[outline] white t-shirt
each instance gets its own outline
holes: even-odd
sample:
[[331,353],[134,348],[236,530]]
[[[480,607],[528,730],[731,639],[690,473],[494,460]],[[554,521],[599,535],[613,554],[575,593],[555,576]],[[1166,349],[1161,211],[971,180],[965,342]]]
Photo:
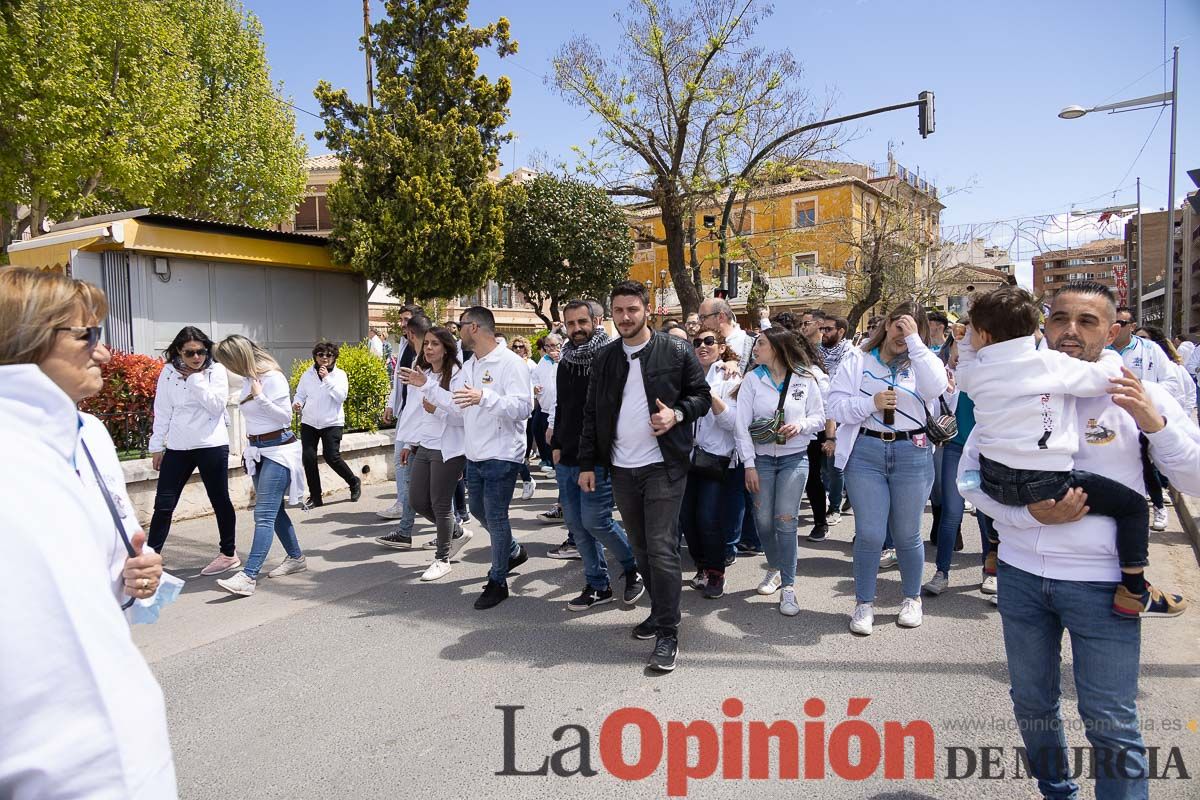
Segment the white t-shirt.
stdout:
[[616,435],[612,450],[612,466],[627,468],[637,468],[663,462],[663,458],[658,443],[650,425],[651,414],[645,389],[640,361],[632,357],[645,348],[647,343],[632,348],[622,343],[622,347],[629,364],[629,371],[623,391],[622,403],[616,426]]

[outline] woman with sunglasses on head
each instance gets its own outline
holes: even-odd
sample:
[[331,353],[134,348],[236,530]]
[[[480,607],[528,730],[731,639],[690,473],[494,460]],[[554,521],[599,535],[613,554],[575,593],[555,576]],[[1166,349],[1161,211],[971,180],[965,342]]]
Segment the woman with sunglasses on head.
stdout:
[[826,419],[820,381],[812,361],[791,331],[774,326],[761,333],[752,347],[756,367],[744,378],[738,391],[736,436],[738,452],[745,469],[744,487],[751,494],[758,535],[766,552],[768,570],[757,590],[760,595],[771,595],[782,588],[779,609],[782,614],[794,617],[800,610],[795,591],[798,513],[808,476],[807,448],[816,433],[824,428]]
[[830,416],[837,424],[835,465],[842,468],[855,519],[854,574],[857,603],[850,621],[851,632],[868,636],[872,631],[877,579],[885,536],[890,533],[894,540],[904,598],[897,622],[902,627],[918,627],[922,622],[921,585],[924,555],[921,539],[921,517],[934,480],[933,448],[925,431],[935,403],[949,386],[944,364],[924,343],[929,331],[923,309],[907,302],[894,309],[873,331],[865,343],[846,353],[830,386]]
[[10,457],[0,460],[0,529],[3,533],[5,577],[0,602],[0,797],[176,797],[176,786],[162,691],[132,639],[122,606],[155,598],[162,575],[161,557],[148,548],[123,488],[123,476],[113,442],[97,418],[78,412],[77,404],[101,391],[110,352],[99,340],[108,305],[101,289],[61,274],[9,267],[0,270],[0,449]]
[[713,406],[697,423],[692,461],[680,514],[680,527],[697,571],[690,585],[702,590],[706,599],[715,599],[723,596],[728,543],[734,540],[733,532],[744,514],[744,471],[736,455],[736,394],[741,382],[735,369],[727,372],[726,360],[736,367],[737,357],[726,345],[723,335],[713,330],[702,330],[691,340],[700,364],[705,369]]
[[294,527],[284,508],[285,497],[290,498],[292,506],[303,504],[305,485],[301,445],[290,429],[293,411],[288,381],[275,359],[265,350],[245,337],[237,334],[227,337],[214,347],[214,357],[232,373],[243,378],[238,397],[248,439],[243,459],[247,474],[252,477],[256,495],[254,513],[255,529],[250,553],[243,570],[229,578],[218,580],[217,584],[234,595],[249,596],[254,594],[258,577],[276,536],[284,546],[286,557],[280,566],[268,573],[269,577],[276,578],[307,570],[306,560],[299,546]]
[[159,376],[154,403],[154,421],[149,446],[153,468],[159,472],[148,543],[161,554],[170,531],[172,516],[187,482],[198,468],[216,519],[219,536],[219,553],[200,573],[205,576],[219,574],[241,566],[235,547],[236,515],[229,495],[228,476],[229,439],[225,411],[229,393],[227,370],[212,359],[213,343],[204,332],[192,325],[180,330],[164,354],[166,363]]
[[323,495],[317,457],[317,445],[321,443],[325,463],[346,482],[350,490],[350,501],[357,502],[361,496],[361,481],[341,457],[340,448],[345,422],[344,404],[349,392],[348,375],[335,365],[340,348],[331,342],[321,341],[312,350],[314,365],[306,370],[298,383],[293,405],[294,410],[301,413],[301,440],[304,469],[310,497],[309,504],[314,507],[323,506]]

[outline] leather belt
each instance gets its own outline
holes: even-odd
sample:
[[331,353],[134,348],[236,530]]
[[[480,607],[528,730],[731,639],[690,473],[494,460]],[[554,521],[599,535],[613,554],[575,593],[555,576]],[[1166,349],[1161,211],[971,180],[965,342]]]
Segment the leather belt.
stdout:
[[877,438],[883,441],[888,442],[899,440],[909,440],[914,436],[923,433],[923,430],[903,431],[879,431],[863,428],[861,431],[861,435]]
[[248,435],[248,439],[251,445],[259,446],[262,442],[280,438],[290,431],[288,429],[281,429],[274,431],[261,434]]

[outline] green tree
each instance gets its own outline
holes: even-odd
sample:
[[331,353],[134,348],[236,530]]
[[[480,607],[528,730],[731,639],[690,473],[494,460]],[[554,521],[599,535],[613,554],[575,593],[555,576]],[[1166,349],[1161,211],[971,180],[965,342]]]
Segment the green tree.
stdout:
[[574,179],[542,174],[527,183],[507,187],[505,207],[506,225],[504,252],[497,279],[512,284],[525,295],[534,310],[548,326],[560,318],[560,305],[566,300],[579,297],[603,298],[612,285],[626,276],[632,263],[633,245],[624,213],[601,189]]
[[381,281],[408,297],[446,297],[473,290],[492,276],[503,245],[503,212],[500,190],[487,179],[508,136],[500,132],[507,119],[511,84],[505,76],[493,81],[478,72],[477,49],[494,46],[501,58],[516,51],[506,18],[481,28],[467,24],[467,0],[388,0],[385,18],[373,26],[365,42],[376,68],[375,109],[351,101],[346,90],[335,90],[323,80],[315,91],[326,124],[318,134],[341,159],[341,178],[328,192],[331,211],[336,221],[330,237],[334,254],[374,281]]
[[0,237],[4,246],[27,231],[39,236],[45,222],[143,206],[204,217],[251,223],[275,222],[289,214],[303,191],[303,147],[296,137],[293,114],[270,85],[258,22],[232,0],[170,0],[15,0],[0,17],[0,74],[6,75],[4,103],[0,103]]

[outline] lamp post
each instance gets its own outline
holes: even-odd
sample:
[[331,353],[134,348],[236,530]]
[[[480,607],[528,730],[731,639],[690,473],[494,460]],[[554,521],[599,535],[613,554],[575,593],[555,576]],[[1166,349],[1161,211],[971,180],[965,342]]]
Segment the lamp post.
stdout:
[[660,323],[664,317],[665,319],[666,311],[665,307],[666,287],[666,280],[667,274],[666,270],[660,270],[659,277],[659,309]]
[[[1113,113],[1148,108],[1170,104],[1171,112],[1166,245],[1166,257],[1164,283],[1164,334],[1168,340],[1172,337],[1174,305],[1173,291],[1174,287],[1174,205],[1178,80],[1179,47],[1175,46],[1172,51],[1173,71],[1172,88],[1170,92],[1087,108],[1076,105],[1066,106],[1057,115],[1063,119],[1076,119],[1092,112],[1106,111]],[[1144,265],[1139,261],[1139,280]],[[1139,243],[1143,232],[1139,223]],[[1139,305],[1142,298],[1139,293]],[[1184,302],[1191,302],[1185,298]]]

